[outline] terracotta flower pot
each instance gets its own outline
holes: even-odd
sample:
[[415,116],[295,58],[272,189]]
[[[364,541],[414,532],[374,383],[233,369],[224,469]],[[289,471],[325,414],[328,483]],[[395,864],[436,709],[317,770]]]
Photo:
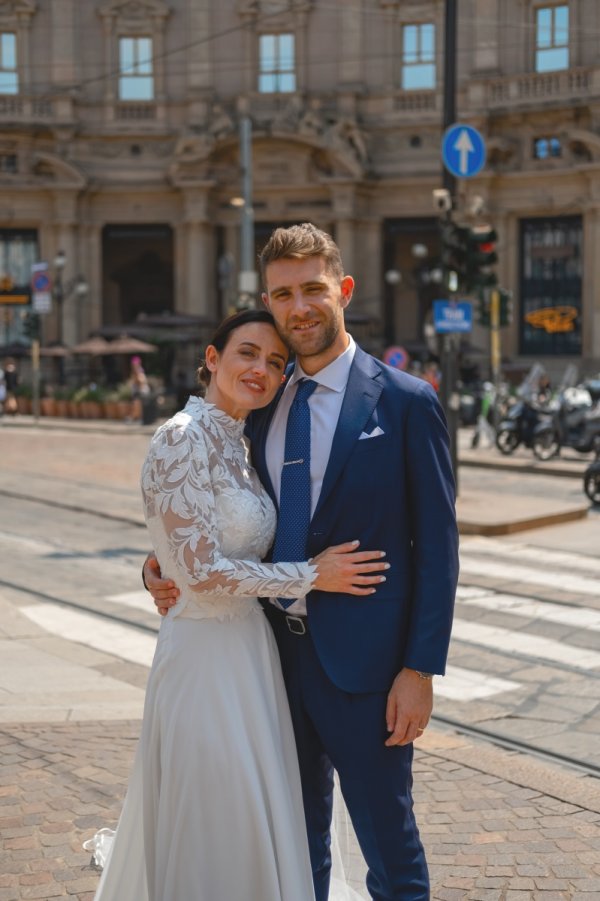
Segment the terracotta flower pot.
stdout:
[[56,400],[53,398],[40,398],[40,407],[41,415],[46,416],[56,416]]

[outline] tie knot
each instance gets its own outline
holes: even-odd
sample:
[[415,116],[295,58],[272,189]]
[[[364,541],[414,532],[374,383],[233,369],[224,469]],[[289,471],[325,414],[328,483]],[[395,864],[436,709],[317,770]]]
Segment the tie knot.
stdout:
[[299,381],[295,397],[293,402],[306,402],[316,388],[318,383],[313,380],[304,378]]

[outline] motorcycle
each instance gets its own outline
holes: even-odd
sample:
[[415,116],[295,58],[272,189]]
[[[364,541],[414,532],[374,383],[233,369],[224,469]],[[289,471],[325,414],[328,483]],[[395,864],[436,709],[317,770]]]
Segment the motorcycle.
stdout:
[[584,491],[588,498],[596,505],[600,505],[600,446],[597,452],[596,460],[585,470],[583,479]]
[[551,421],[544,424],[536,433],[532,448],[536,457],[541,460],[547,460],[559,454],[561,447],[569,447],[580,453],[588,453],[597,449],[600,451],[600,403],[594,404],[589,391],[583,386],[565,388],[560,394],[557,407]]
[[496,445],[502,454],[509,455],[513,453],[520,444],[524,444],[527,448],[532,448],[538,432],[546,427],[551,414],[546,407],[541,406],[532,399],[527,399],[523,397],[509,407],[504,417],[499,424],[496,435]]

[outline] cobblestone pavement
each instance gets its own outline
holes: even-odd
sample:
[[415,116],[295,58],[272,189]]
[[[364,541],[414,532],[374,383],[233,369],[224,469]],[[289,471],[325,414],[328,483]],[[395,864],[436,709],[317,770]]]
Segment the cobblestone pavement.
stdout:
[[[522,901],[597,900],[600,896],[600,789],[587,786],[585,779],[543,764],[520,761],[507,752],[479,747],[459,737],[433,730],[417,756],[415,768],[415,795],[417,811],[432,873],[432,898],[442,901]],[[113,825],[117,820],[139,729],[139,722],[80,722],[69,724],[4,725],[0,729],[0,836],[0,900],[71,898],[75,901],[91,901],[99,878],[81,845],[99,826]]]

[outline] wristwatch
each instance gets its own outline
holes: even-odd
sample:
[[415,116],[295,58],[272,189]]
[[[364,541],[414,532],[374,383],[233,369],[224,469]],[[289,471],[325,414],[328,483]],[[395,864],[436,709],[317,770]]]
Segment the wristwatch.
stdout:
[[417,671],[415,670],[416,673],[419,677],[420,678],[424,680],[432,680],[434,674]]

